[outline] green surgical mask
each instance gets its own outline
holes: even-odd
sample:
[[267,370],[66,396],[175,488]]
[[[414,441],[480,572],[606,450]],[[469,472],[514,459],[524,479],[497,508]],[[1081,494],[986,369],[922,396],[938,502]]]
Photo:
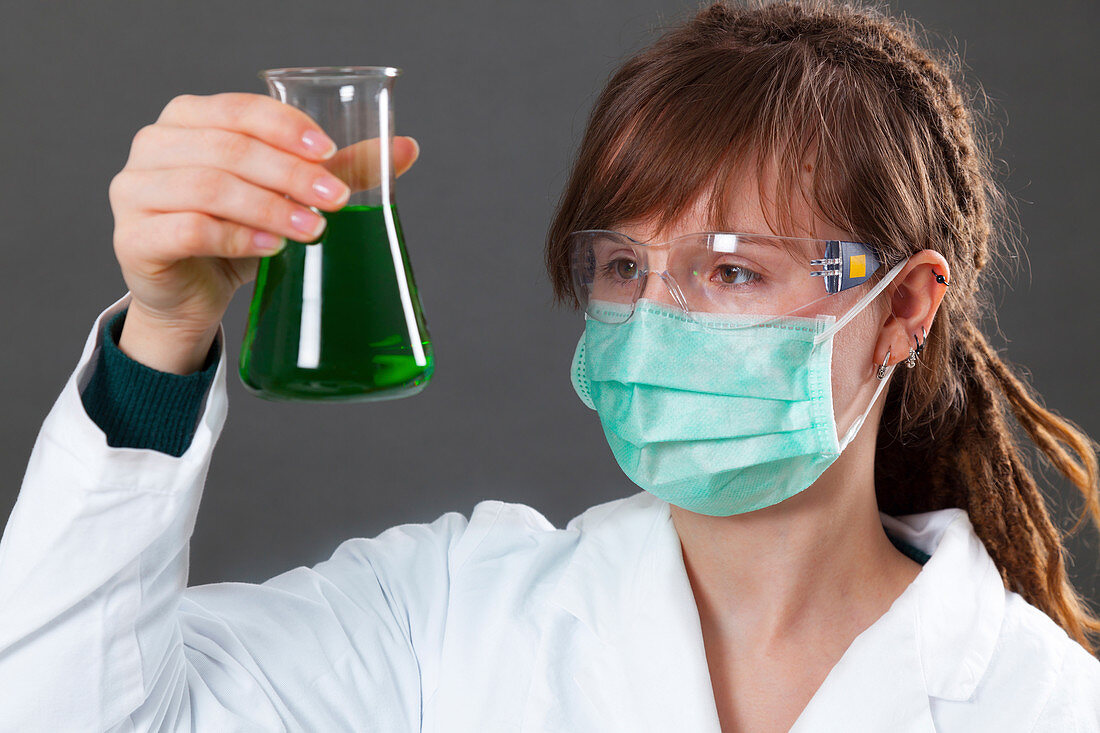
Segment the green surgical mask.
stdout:
[[588,317],[572,362],[571,381],[581,400],[598,414],[605,435],[619,466],[634,483],[665,501],[691,511],[716,517],[740,514],[780,503],[809,487],[853,439],[888,380],[883,378],[866,408],[841,437],[835,423],[831,379],[833,335],[876,297],[905,265],[897,265],[839,320],[832,316],[769,318],[693,313],[647,300],[638,300],[628,321],[608,324]]

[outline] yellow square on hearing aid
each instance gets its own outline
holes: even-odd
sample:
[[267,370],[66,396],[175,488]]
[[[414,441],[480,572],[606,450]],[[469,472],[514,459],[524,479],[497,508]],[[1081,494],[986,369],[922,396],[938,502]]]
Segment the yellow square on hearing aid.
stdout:
[[855,255],[850,257],[849,278],[852,279],[864,277],[866,273],[865,255]]

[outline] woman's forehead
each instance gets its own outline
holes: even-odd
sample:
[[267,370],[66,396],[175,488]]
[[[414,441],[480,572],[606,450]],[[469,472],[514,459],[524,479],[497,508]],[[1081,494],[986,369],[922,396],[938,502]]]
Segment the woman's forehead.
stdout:
[[711,188],[707,187],[674,223],[662,229],[650,220],[622,222],[610,228],[625,234],[640,242],[654,242],[667,241],[683,234],[705,231],[728,231],[798,237],[852,240],[852,234],[818,217],[803,191],[812,190],[812,164],[807,163],[801,168],[802,185],[794,185],[782,207],[777,202],[777,166],[774,162],[765,167],[763,178],[758,177],[755,165],[743,165],[738,172],[729,176],[723,201],[716,207],[712,205]]

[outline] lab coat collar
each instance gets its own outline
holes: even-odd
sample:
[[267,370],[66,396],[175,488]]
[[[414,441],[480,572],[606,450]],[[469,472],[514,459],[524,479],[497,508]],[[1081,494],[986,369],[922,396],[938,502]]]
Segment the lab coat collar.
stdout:
[[915,644],[918,649],[929,696],[963,702],[971,697],[988,667],[1000,632],[1005,609],[1005,588],[999,572],[973,527],[965,511],[955,508],[898,517],[880,514],[883,525],[890,534],[932,555],[907,592],[914,594],[918,625]]
[[[719,731],[719,725],[696,605],[667,503],[644,491],[627,498],[594,507],[569,523],[567,529],[583,529],[578,545],[553,594],[553,603],[579,620],[599,642],[588,657],[575,660],[573,679],[591,704],[606,715],[613,729],[627,719],[641,720],[649,730]],[[899,517],[882,516],[883,525],[892,535],[932,555],[930,560],[888,611],[855,639],[805,709],[792,730],[830,730],[843,721],[846,729],[933,730],[929,696],[961,701],[971,697],[992,657],[1004,610],[1004,588],[998,572],[963,510],[950,509]]]

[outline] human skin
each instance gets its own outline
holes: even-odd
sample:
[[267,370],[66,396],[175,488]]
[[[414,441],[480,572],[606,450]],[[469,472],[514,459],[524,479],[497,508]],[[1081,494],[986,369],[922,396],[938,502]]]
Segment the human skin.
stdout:
[[[732,517],[712,517],[670,507],[698,609],[716,704],[723,730],[787,731],[851,641],[887,610],[921,568],[891,545],[878,518],[873,475],[876,431],[882,408],[880,398],[854,441],[809,489],[775,506]],[[278,250],[257,248],[251,237],[259,229],[304,242],[314,238],[289,224],[291,212],[311,213],[284,197],[325,210],[338,210],[347,199],[346,184],[335,200],[326,201],[311,190],[312,181],[328,172],[343,172],[349,155],[371,157],[371,146],[330,156],[300,145],[302,132],[321,130],[301,111],[262,95],[228,93],[201,97],[186,94],[169,102],[157,121],[138,132],[125,168],[112,180],[110,198],[115,217],[115,252],[133,297],[119,345],[131,358],[163,371],[186,374],[201,366],[234,290],[254,277],[258,257]],[[950,276],[943,257],[922,249],[874,304],[835,334],[832,370],[834,405],[842,431],[868,403],[878,383],[874,374],[890,349],[892,364],[903,360],[922,326],[928,331],[944,291],[931,272]],[[754,177],[744,177],[727,204],[738,231],[855,240],[854,236],[812,217],[806,204],[794,207],[804,231],[775,232],[766,220]],[[697,206],[667,231],[657,232],[639,223],[614,227],[644,243],[708,229]],[[396,137],[393,144],[395,174],[402,174],[417,158],[418,148],[411,138]],[[660,278],[652,277],[641,297],[676,305]],[[827,305],[836,316],[857,299],[859,292],[834,296]],[[791,293],[792,302],[806,302],[821,280],[807,277],[805,293]],[[649,269],[662,271],[661,255],[653,253]],[[358,189],[377,185],[377,180],[350,181]]]
[[[787,731],[854,638],[882,615],[917,575],[921,567],[896,549],[885,534],[878,514],[874,480],[875,443],[885,389],[855,438],[829,468],[808,489],[772,507],[730,517],[713,517],[671,506],[671,518],[680,539],[685,566],[696,601],[718,715],[723,731]],[[949,277],[946,260],[938,253],[928,249],[917,252],[882,294],[835,335],[832,366],[834,409],[841,435],[867,407],[878,384],[877,369],[890,351],[890,365],[904,360],[916,334],[928,331],[946,288],[935,280],[934,271]],[[726,211],[740,232],[850,240],[859,238],[813,216],[804,199],[791,203],[798,231],[775,232],[768,224],[755,178],[746,176],[733,188]],[[614,228],[641,242],[662,242],[683,234],[707,230],[699,203],[665,232],[625,223]],[[807,277],[804,290],[791,292],[787,308],[818,299],[823,291],[820,279]],[[640,297],[677,306],[663,280],[650,276]],[[820,312],[843,314],[867,289],[830,297]],[[652,273],[664,270],[666,253],[655,249],[647,266]],[[773,191],[775,168],[766,171],[764,191]]]
[[[223,93],[211,95],[179,95],[166,105],[156,122],[137,131],[125,166],[110,182],[109,197],[115,221],[114,250],[132,297],[119,341],[119,349],[135,360],[166,373],[187,374],[200,368],[235,290],[255,277],[259,257],[273,254],[286,245],[282,238],[313,242],[325,221],[306,207],[335,212],[346,203],[351,193],[378,185],[378,140],[366,140],[338,151],[334,143],[306,113],[266,95],[247,93]],[[403,174],[418,157],[419,147],[411,137],[393,138],[394,175]],[[274,235],[266,241],[254,238],[258,231]],[[309,146],[302,137],[308,132],[316,142]]]

